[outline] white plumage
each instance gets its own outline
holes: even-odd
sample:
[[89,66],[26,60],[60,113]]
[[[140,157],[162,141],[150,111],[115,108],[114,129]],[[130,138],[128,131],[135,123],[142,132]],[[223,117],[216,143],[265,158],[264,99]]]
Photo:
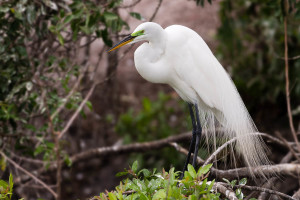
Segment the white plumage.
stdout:
[[243,157],[248,166],[256,166],[268,163],[264,148],[264,144],[262,140],[259,136],[251,134],[257,132],[257,130],[234,84],[229,76],[202,38],[194,31],[186,27],[179,25],[173,25],[163,29],[160,25],[151,22],[147,22],[138,26],[134,31],[132,39],[128,44],[140,41],[147,41],[135,50],[134,59],[136,68],[140,75],[147,80],[154,83],[164,83],[170,85],[179,95],[184,100],[190,103],[199,105],[199,115],[202,127],[209,130],[209,138],[215,142],[215,131],[217,127],[221,128],[225,137],[229,139],[237,137],[236,149]]

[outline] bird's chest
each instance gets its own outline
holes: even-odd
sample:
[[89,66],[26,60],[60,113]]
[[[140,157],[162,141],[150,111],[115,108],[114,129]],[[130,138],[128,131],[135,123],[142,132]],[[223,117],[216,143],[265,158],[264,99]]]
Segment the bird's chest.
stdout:
[[166,61],[165,57],[161,55],[157,54],[160,52],[153,53],[145,48],[143,49],[138,49],[135,53],[134,58],[135,66],[139,74],[145,79],[150,82],[157,83],[167,83],[169,82],[170,74],[170,63]]

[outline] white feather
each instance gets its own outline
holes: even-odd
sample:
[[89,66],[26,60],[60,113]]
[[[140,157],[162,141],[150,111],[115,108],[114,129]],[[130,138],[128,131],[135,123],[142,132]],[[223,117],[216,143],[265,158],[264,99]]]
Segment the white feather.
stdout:
[[[264,164],[268,164],[268,159],[265,153],[265,146],[260,136],[250,134],[258,131],[250,116],[232,80],[201,37],[194,31],[186,27],[178,25],[173,25],[163,29],[157,24],[148,22],[140,25],[135,31],[144,30],[145,35],[133,42],[145,40],[150,42],[142,44],[136,51],[134,57],[136,67],[141,76],[150,82],[159,83],[165,83],[174,88],[181,98],[190,103],[197,103],[199,107],[201,124],[204,129],[208,129],[212,139],[216,144],[216,130],[217,126],[222,127],[224,136],[229,139],[237,137],[236,147],[237,151],[243,156],[247,165],[252,166],[256,166]],[[215,124],[216,120],[220,123]]]

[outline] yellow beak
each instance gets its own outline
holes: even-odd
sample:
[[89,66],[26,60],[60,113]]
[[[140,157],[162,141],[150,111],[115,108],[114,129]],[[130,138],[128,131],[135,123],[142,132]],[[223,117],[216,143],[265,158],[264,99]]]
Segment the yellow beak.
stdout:
[[107,52],[110,52],[123,46],[131,42],[136,36],[127,35],[129,36],[126,37],[121,41],[109,49]]

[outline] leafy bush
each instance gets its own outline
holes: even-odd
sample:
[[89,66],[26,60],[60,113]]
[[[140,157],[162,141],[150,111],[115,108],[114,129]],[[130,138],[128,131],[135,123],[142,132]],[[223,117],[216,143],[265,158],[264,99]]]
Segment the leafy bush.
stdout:
[[2,180],[0,180],[0,200],[11,200],[13,192],[13,177],[11,173],[9,177],[9,182],[7,183],[6,181]]
[[[165,138],[172,135],[187,131],[191,129],[191,122],[187,113],[187,106],[181,101],[172,101],[171,96],[160,92],[157,99],[154,102],[147,98],[142,99],[142,109],[135,113],[133,109],[129,109],[125,114],[120,115],[119,119],[116,126],[116,132],[124,139],[124,143],[141,142],[151,141]],[[143,167],[164,167],[169,166],[180,167],[185,157],[181,155],[174,149],[162,149],[157,152],[153,151],[148,153],[139,154],[135,154],[131,157],[131,161],[138,160]],[[171,106],[176,103],[176,108]]]
[[[155,200],[164,199],[183,199],[194,200],[198,199],[205,200],[217,200],[221,199],[221,194],[212,190],[215,180],[208,181],[209,172],[212,164],[200,167],[198,171],[195,170],[192,165],[188,164],[188,170],[186,171],[182,180],[178,179],[181,172],[175,172],[174,168],[171,168],[167,173],[163,168],[162,172],[156,172],[156,168],[151,171],[144,169],[138,170],[138,163],[136,160],[131,167],[122,172],[120,172],[115,176],[130,176],[119,183],[121,184],[116,187],[114,191],[102,193],[98,196],[93,197],[92,200],[115,200],[138,199],[145,199],[143,200],[151,199]],[[237,185],[246,185],[248,179],[244,178],[239,181],[235,180],[230,181],[224,178],[224,180],[228,187],[232,189]],[[239,200],[242,200],[246,197],[240,188],[235,190],[236,196]],[[256,200],[255,198],[251,198],[251,200]]]
[[212,165],[210,164],[202,167],[196,172],[194,168],[190,164],[188,167],[188,171],[186,171],[183,179],[181,180],[178,179],[180,172],[175,172],[173,167],[167,172],[163,170],[161,173],[157,173],[155,169],[151,172],[146,169],[138,170],[137,162],[134,162],[131,168],[122,172],[118,173],[117,176],[125,175],[129,174],[132,178],[130,179],[128,178],[122,181],[119,186],[116,187],[116,191],[110,192],[106,194],[102,193],[97,197],[92,198],[95,199],[102,199],[104,200],[109,199],[111,200],[132,199],[189,199],[216,200],[219,199],[220,194],[211,191],[214,181],[208,181],[207,176],[208,171]]
[[[288,13],[282,13],[284,9],[282,1],[264,0],[260,1],[256,0],[247,1],[241,0],[234,1],[226,0],[221,2],[220,15],[221,21],[217,36],[220,41],[218,49],[219,55],[226,65],[232,69],[233,78],[240,92],[246,97],[251,98],[252,106],[258,103],[274,102],[280,102],[285,103],[285,75],[283,55],[284,55],[284,38],[283,17]],[[300,13],[300,3],[295,1],[290,1],[290,9],[288,15],[288,37],[289,57],[300,55],[300,51],[299,47],[300,43],[299,25]],[[291,98],[294,106],[299,105],[300,93],[300,84],[299,80],[300,70],[300,59],[289,60],[290,68]]]

